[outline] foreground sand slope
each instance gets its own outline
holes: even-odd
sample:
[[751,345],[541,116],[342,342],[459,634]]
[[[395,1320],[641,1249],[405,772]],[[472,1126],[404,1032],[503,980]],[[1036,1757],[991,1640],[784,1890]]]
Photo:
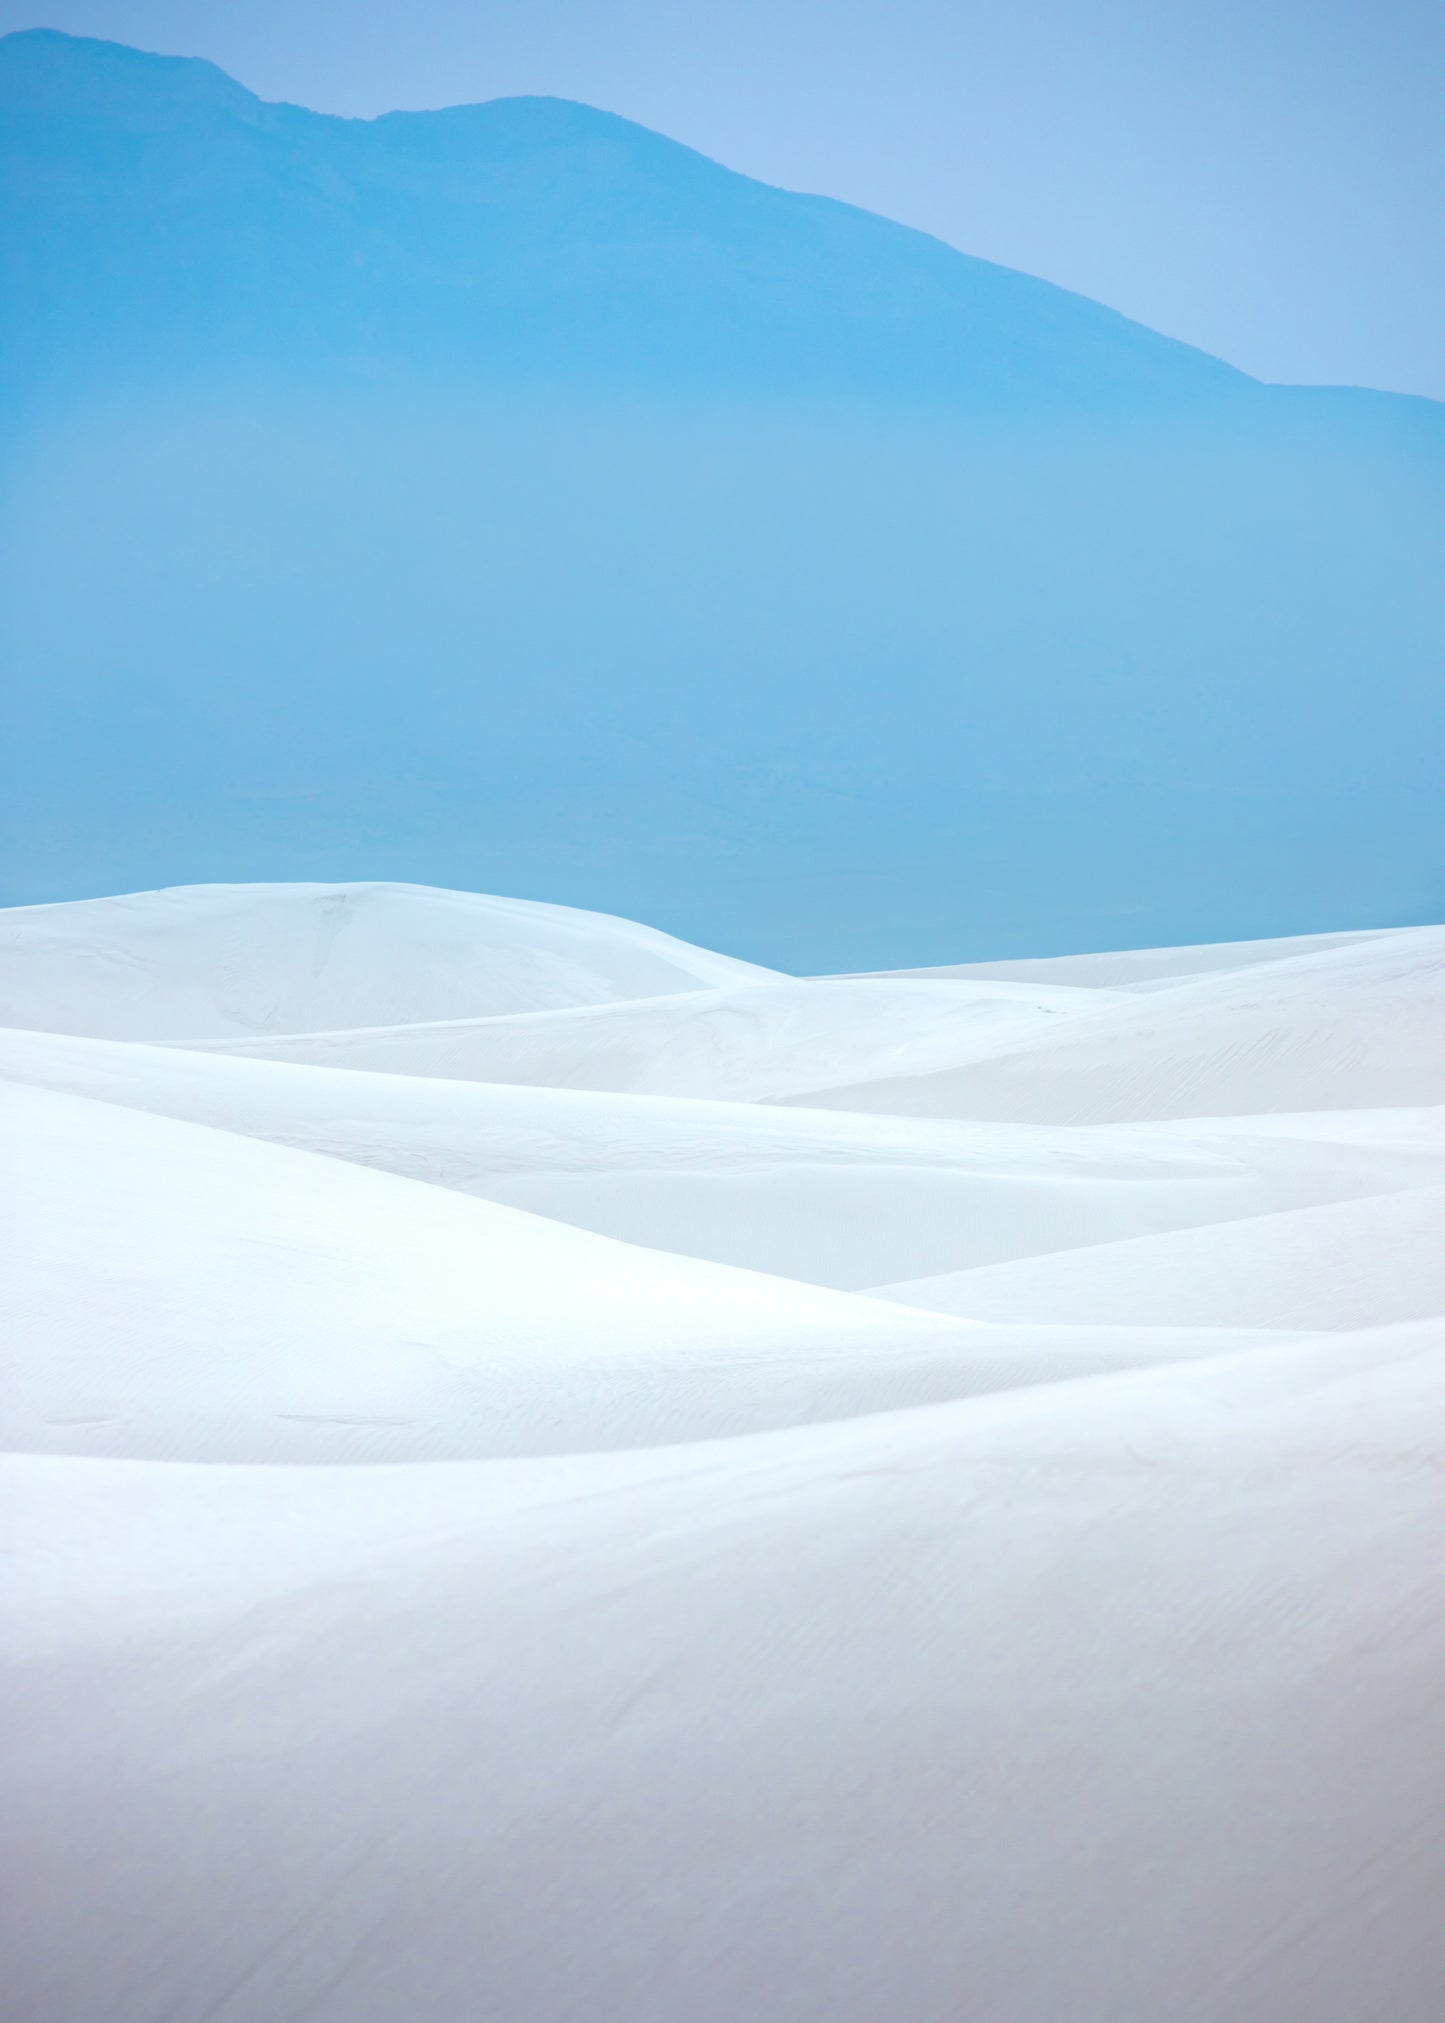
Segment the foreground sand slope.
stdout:
[[182,887],[105,899],[0,910],[0,1024],[121,1039],[185,1041],[396,1021],[431,1020],[581,1005],[767,978],[772,972],[682,942],[637,922],[560,906],[409,885],[368,883],[332,885],[223,885]]
[[682,1450],[529,1463],[370,1469],[222,1469],[31,1459],[8,1464],[26,1549],[10,1602],[13,1661],[0,1744],[18,1858],[5,1912],[12,2013],[28,2022],[147,2023],[156,2018],[382,2023],[469,2015],[557,2023],[727,2023],[743,2016],[830,2023],[1061,2023],[1436,2023],[1445,1995],[1440,1678],[1445,1665],[1445,1564],[1436,1548],[1445,1417],[1445,1334],[1428,1325],[1235,1360]]

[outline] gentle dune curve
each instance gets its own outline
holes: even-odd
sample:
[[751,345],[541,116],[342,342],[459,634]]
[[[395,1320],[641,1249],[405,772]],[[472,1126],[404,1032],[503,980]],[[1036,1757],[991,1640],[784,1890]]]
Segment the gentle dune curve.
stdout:
[[1050,957],[1027,957],[875,973],[880,976],[1012,982],[1134,991],[1171,987],[1206,976],[1381,939],[1408,929],[1365,929],[1255,940],[1113,951]]
[[809,1105],[910,1115],[1074,1124],[1304,1110],[1427,1105],[1445,1102],[1445,929],[1434,927],[1397,932],[1179,983],[1159,991],[1135,995],[1011,1044],[983,1051],[954,1068],[816,1089],[807,1098]]
[[0,1936],[15,2023],[737,2023],[1436,2023],[1445,2010],[1444,1566],[1438,1543],[1445,1398],[1445,929],[1372,931],[910,977],[784,979],[602,916],[398,886],[184,889],[0,916],[6,1006],[42,1029],[0,1026],[0,1285],[6,1664],[0,1675]]
[[772,972],[690,945],[637,922],[560,906],[400,884],[226,885],[181,887],[104,899],[0,910],[0,1023],[120,1040],[187,1041],[381,1023],[468,1017],[588,1004],[769,978]]
[[547,2023],[732,2023],[736,2017],[1013,2023],[1431,2022],[1445,1987],[1438,1684],[1445,1661],[1445,1571],[1436,1547],[1445,1343],[1438,1324],[1218,1363],[683,1450],[485,1466],[227,1470],[32,1458],[7,1464],[7,1492],[24,1510],[25,1578],[14,1586],[3,1742],[8,1832],[24,1848],[3,1915],[15,2013],[94,2023],[163,2015],[376,2023],[468,2013]]
[[1438,1185],[1350,1201],[1290,1210],[1023,1259],[903,1285],[878,1288],[879,1295],[925,1309],[969,1317],[1026,1322],[1307,1329],[1360,1328],[1445,1314],[1445,1186]]
[[[0,1327],[14,1348],[0,1413],[0,1446],[25,1451],[232,1462],[410,1460],[563,1452],[706,1439],[924,1403],[1072,1374],[1073,1352],[1046,1333],[1035,1355],[1025,1331],[992,1332],[873,1300],[619,1243],[533,1215],[354,1165],[92,1100],[0,1083],[0,1114],[13,1155],[3,1174],[7,1264],[0,1286]],[[1134,1334],[1113,1357],[1098,1339],[1085,1347],[1084,1367],[1121,1367],[1149,1360],[1149,1346]]]
[[1343,1112],[1305,1119],[1261,1119],[1087,1128],[949,1122],[673,1098],[444,1081],[0,1029],[0,1075],[321,1153],[535,1212],[635,1244],[852,1290],[966,1270],[1025,1256],[1445,1181],[1445,1111]]
[[825,979],[748,982],[686,995],[512,1017],[306,1034],[225,1044],[225,1052],[317,1065],[492,1082],[682,1096],[725,1101],[805,1101],[811,1088],[887,1074],[935,1072],[1078,1013],[1097,1011],[1100,994],[1056,986],[968,983],[945,987],[903,979]]

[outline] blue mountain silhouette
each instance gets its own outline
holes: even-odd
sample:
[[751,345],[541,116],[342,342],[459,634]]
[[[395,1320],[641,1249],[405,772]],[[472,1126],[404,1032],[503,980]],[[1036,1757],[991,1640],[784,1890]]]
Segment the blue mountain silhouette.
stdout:
[[1194,938],[1428,916],[1445,882],[1435,803],[1440,753],[1442,411],[1431,403],[1353,390],[1272,388],[1094,303],[839,203],[770,189],[612,114],[545,98],[351,121],[262,102],[210,65],[37,30],[0,39],[0,253],[12,766],[4,883],[14,899],[198,877],[399,875],[606,905],[783,965],[921,961],[997,949]]

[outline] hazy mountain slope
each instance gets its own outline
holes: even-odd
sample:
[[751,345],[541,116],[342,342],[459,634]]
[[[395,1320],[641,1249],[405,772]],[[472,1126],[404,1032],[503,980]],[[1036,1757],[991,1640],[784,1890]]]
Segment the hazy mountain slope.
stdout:
[[210,67],[37,32],[0,41],[0,268],[7,479],[0,500],[5,758],[0,894],[23,901],[188,880],[374,877],[537,894],[638,917],[787,970],[877,968],[1030,951],[1232,938],[1438,917],[1445,880],[1442,831],[1445,467],[1439,409],[1398,397],[1266,387],[1080,299],[840,205],[769,189],[603,112],[537,99],[353,123],[261,103]]
[[885,398],[1127,403],[1249,396],[1251,382],[1216,360],[1047,283],[957,253],[930,237],[827,199],[772,190],[620,117],[560,99],[521,98],[362,122],[262,102],[211,65],[36,30],[0,40],[0,98],[5,108],[5,270],[17,290],[0,364],[42,383],[89,371],[137,376],[200,368],[487,370],[564,380],[815,394],[824,389]]

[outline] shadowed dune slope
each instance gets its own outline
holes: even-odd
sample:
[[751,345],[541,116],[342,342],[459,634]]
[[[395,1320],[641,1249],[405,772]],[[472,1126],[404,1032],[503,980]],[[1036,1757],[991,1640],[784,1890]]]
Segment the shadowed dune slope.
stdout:
[[8,1832],[26,1845],[4,1913],[11,1998],[19,2014],[89,2023],[226,2012],[247,2022],[304,2011],[320,2023],[387,2023],[466,2010],[545,2023],[792,2019],[1111,2023],[1431,2022],[1445,1981],[1441,1752],[1434,1746],[1445,1619],[1437,1530],[1443,1340],[1437,1324],[1219,1363],[684,1450],[476,1467],[211,1469],[34,1458],[7,1463],[7,1492],[24,1509],[24,1575],[12,1590],[4,1761]]
[[997,1048],[979,1049],[971,1060],[951,1068],[809,1092],[809,1104],[898,1114],[1063,1123],[1090,1123],[1283,1111],[1430,1105],[1445,1101],[1445,1029],[1441,1016],[1445,929],[1430,927],[1376,937],[1184,981]]
[[645,1246],[851,1289],[995,1264],[1012,1258],[1445,1181],[1445,1109],[1080,1128],[966,1123],[678,1098],[450,1081],[15,1031],[0,1031],[0,1075],[329,1155],[529,1210]]

